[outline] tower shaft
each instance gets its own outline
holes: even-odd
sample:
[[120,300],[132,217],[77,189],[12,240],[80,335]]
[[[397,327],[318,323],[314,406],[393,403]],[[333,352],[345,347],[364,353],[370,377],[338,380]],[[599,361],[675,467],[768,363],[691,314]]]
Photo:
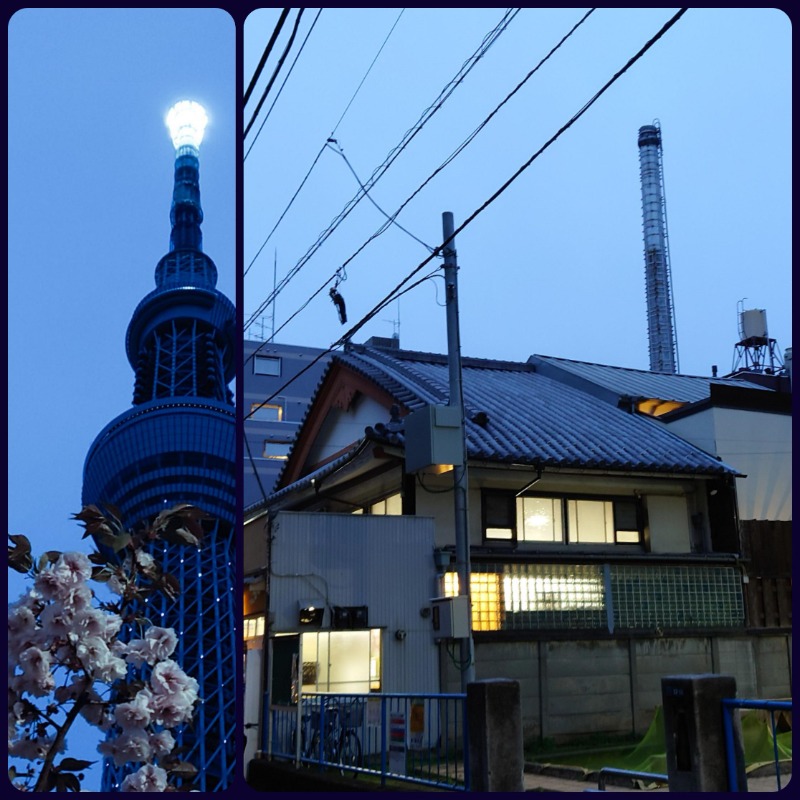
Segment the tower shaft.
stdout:
[[[216,792],[231,784],[236,767],[236,685],[239,668],[239,649],[236,632],[234,525],[236,518],[236,471],[235,414],[229,384],[235,373],[235,307],[216,288],[217,268],[202,250],[198,144],[183,140],[175,143],[176,152],[169,252],[155,266],[155,288],[135,308],[126,335],[126,353],[135,374],[132,408],[115,418],[100,432],[89,450],[84,467],[83,503],[117,507],[129,528],[145,524],[166,507],[181,503],[196,505],[215,519],[200,548],[155,544],[150,552],[181,584],[180,598],[153,597],[141,603],[135,611],[155,625],[175,628],[180,643],[175,655],[185,671],[199,681],[201,702],[191,725],[176,732],[182,758],[198,767],[196,789]],[[137,764],[118,768],[109,762],[104,766],[103,791],[117,791],[123,777],[137,768]]]
[[661,134],[659,126],[655,124],[641,127],[638,136],[641,180],[647,313],[650,366],[651,371],[673,373],[677,372],[677,345],[674,321],[663,174]]

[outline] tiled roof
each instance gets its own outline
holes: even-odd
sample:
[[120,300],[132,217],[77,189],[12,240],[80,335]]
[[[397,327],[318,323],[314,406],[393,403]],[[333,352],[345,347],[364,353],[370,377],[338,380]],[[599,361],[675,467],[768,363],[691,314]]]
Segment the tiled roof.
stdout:
[[761,385],[740,378],[717,378],[655,372],[597,364],[547,356],[535,355],[529,359],[529,363],[547,368],[560,370],[572,376],[621,396],[629,396],[635,398],[657,398],[662,400],[690,403],[709,399],[711,383],[770,391]]
[[[579,390],[538,373],[531,363],[507,362],[464,358],[462,362],[462,386],[464,395],[468,454],[470,459],[541,466],[706,474],[735,474],[735,470],[674,434],[652,419],[629,413]],[[355,345],[335,357],[368,377],[395,397],[400,403],[413,410],[427,403],[446,403],[449,395],[449,373],[446,356],[406,351],[371,348]],[[402,440],[402,433],[388,432],[395,441]],[[371,428],[370,435],[380,438],[383,432]]]

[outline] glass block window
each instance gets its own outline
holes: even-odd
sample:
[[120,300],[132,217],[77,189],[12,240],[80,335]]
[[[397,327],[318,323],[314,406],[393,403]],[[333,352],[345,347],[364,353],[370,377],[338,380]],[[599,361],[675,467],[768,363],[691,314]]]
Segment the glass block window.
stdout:
[[629,629],[652,628],[697,628],[742,626],[745,620],[743,595],[740,574],[734,567],[712,566],[656,566],[650,567],[613,565],[610,570],[611,589],[614,600],[614,613],[617,628]]
[[[473,572],[470,577],[470,588],[472,615],[472,630],[477,631],[491,631],[503,629],[503,611],[500,600],[501,592],[501,575],[494,573],[479,573]],[[450,572],[444,575],[444,595],[450,597],[458,595],[458,573]]]
[[[542,630],[626,630],[653,631],[743,627],[745,619],[741,576],[735,567],[694,565],[522,564],[474,564],[470,582],[473,631]],[[455,571],[444,574],[444,595],[451,596],[458,594],[458,579]]]

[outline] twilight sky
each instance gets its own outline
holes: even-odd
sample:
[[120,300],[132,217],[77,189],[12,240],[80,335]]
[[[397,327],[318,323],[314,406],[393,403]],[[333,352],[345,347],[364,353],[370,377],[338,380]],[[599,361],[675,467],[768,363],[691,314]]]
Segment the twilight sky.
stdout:
[[[777,9],[691,9],[457,238],[462,351],[464,355],[523,360],[533,353],[649,369],[637,130],[659,118],[662,127],[667,210],[680,369],[689,374],[729,373],[738,336],[737,304],[766,309],[770,333],[782,352],[791,341],[791,22]],[[244,320],[248,322],[281,278],[297,266],[359,190],[353,170],[365,184],[501,19],[506,9],[404,9],[380,9],[324,9],[262,131],[258,131],[280,83],[279,79],[245,141],[244,186]],[[326,288],[284,328],[284,323],[386,221],[374,203],[391,216],[589,9],[522,9],[451,96],[401,153],[363,201],[341,222],[276,298],[277,341],[329,346],[428,255],[423,245],[394,225],[346,265],[347,278],[338,287],[347,304],[348,326],[340,325]],[[441,242],[441,212],[450,210],[458,226],[564,125],[679,9],[598,9],[485,127],[475,140],[410,203],[396,221],[431,248]],[[425,282],[379,314],[353,337],[357,341],[398,331],[403,348],[444,352],[446,341],[441,278]],[[245,26],[244,73],[246,86],[281,10],[264,8],[248,17]],[[291,15],[243,118],[247,124],[292,26]],[[282,222],[266,240],[331,133],[349,160],[327,147]],[[254,338],[273,329],[271,307],[247,331]],[[293,53],[310,30],[318,9],[305,9]],[[394,23],[398,23],[345,115],[348,104]]]

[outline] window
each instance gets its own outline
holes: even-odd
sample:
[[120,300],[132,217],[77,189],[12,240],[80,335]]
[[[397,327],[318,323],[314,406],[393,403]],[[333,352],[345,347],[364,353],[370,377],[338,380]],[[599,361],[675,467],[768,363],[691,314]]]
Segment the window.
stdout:
[[253,370],[255,375],[277,376],[281,376],[281,361],[280,357],[270,356],[255,354],[253,364]]
[[283,420],[283,405],[276,403],[253,403],[251,407],[249,419],[256,421],[275,421],[279,422]]
[[[471,572],[470,577],[471,626],[474,631],[483,631],[502,630],[503,614],[500,601],[501,591],[500,575],[496,573],[485,573]],[[444,596],[451,597],[458,595],[459,586],[458,574],[454,572],[447,572],[444,576]]]
[[290,443],[266,440],[264,444],[262,456],[269,459],[286,460],[290,451],[291,447]]
[[265,625],[265,617],[262,615],[258,616],[245,618],[243,621],[243,626],[244,640],[246,641],[251,640],[264,635]]
[[531,495],[516,497],[510,493],[485,491],[482,497],[484,537],[486,541],[506,541],[520,543],[541,543],[591,545],[596,544],[639,544],[642,540],[638,501],[634,498],[593,498],[568,496],[562,497]]
[[389,496],[369,506],[369,514],[378,515],[402,515],[402,498],[400,493]]
[[303,691],[350,693],[364,693],[381,691],[381,630],[376,628],[367,630],[306,632],[302,634]]

